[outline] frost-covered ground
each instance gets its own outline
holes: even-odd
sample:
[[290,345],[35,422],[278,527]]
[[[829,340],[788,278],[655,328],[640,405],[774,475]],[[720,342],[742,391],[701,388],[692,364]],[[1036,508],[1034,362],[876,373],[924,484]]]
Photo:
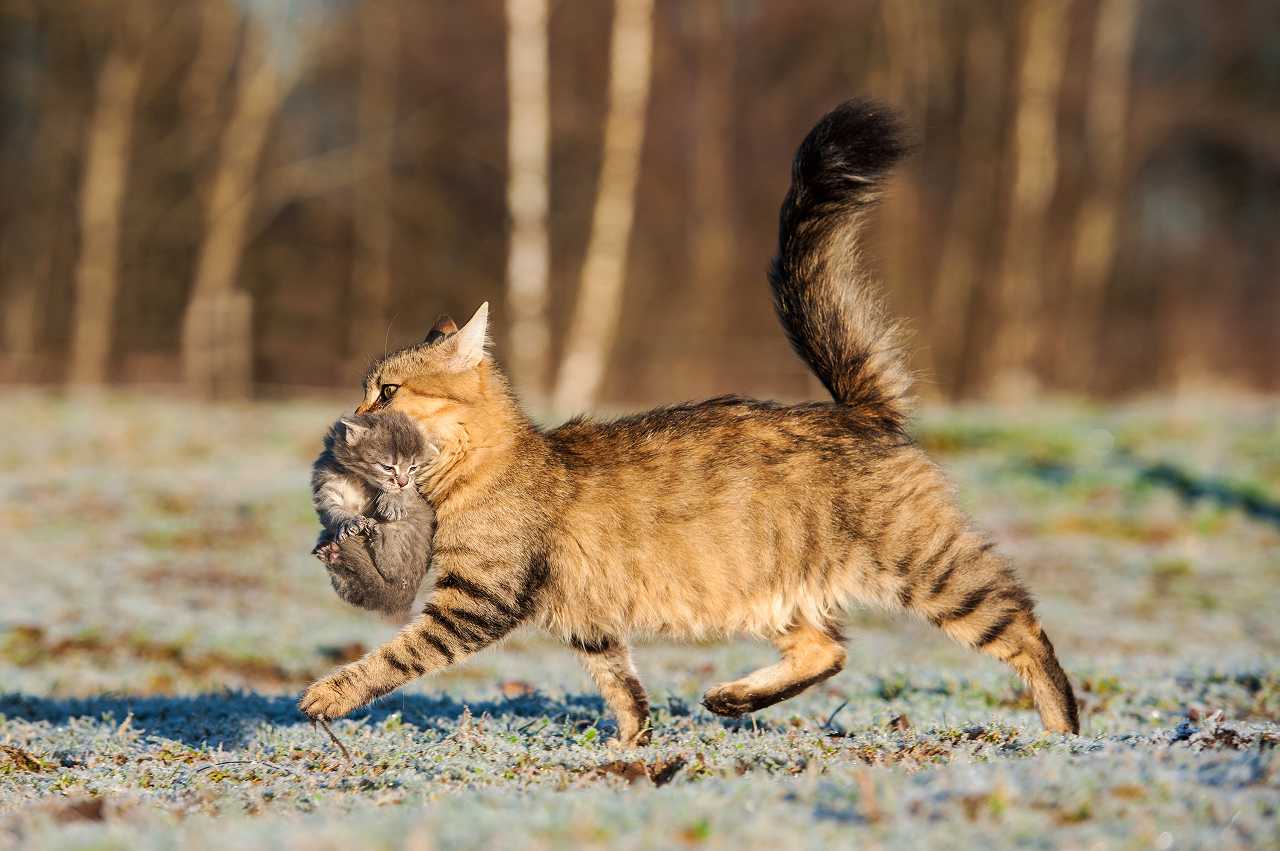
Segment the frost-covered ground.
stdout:
[[1017,562],[1041,600],[1041,614],[1084,705],[1081,737],[1044,736],[1017,682],[996,663],[948,643],[925,625],[872,612],[851,612],[848,670],[824,685],[745,721],[725,723],[697,705],[703,689],[769,661],[769,647],[753,644],[641,648],[637,661],[655,702],[655,745],[627,753],[608,750],[600,702],[567,650],[525,633],[446,676],[419,682],[334,727],[355,756],[353,767],[293,710],[293,696],[309,679],[390,635],[396,627],[341,605],[308,551],[315,535],[306,475],[323,429],[342,404],[296,403],[208,409],[171,401],[111,396],[91,403],[11,391],[0,398],[8,415],[0,467],[0,843],[36,847],[646,847],[1015,846],[1096,848],[1278,847],[1280,831],[1280,405],[1242,402],[926,413],[916,432],[956,477],[968,506]]

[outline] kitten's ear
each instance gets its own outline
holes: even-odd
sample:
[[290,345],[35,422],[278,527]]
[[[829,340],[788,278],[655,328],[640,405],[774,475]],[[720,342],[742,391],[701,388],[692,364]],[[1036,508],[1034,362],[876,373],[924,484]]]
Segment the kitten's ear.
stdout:
[[451,372],[460,372],[475,368],[483,358],[487,335],[488,302],[484,302],[478,309],[471,319],[451,338],[450,343],[455,350],[449,354],[448,367]]
[[369,427],[361,425],[351,420],[343,419],[340,421],[344,428],[344,439],[346,444],[350,446],[357,444],[366,436],[369,431]]
[[441,314],[436,320],[422,342],[422,345],[430,345],[447,336],[457,333],[459,329],[454,320],[446,314]]

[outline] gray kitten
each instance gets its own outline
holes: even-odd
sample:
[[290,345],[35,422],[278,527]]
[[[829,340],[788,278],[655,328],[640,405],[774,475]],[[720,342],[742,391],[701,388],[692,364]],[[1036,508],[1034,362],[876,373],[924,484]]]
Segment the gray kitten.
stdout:
[[438,452],[405,415],[395,412],[346,416],[333,425],[324,439],[324,450],[313,466],[312,479],[313,503],[324,529],[313,552],[326,565],[335,591],[344,600],[359,607],[398,616],[410,607],[429,566],[435,514],[417,490],[416,475],[420,467],[432,460]]

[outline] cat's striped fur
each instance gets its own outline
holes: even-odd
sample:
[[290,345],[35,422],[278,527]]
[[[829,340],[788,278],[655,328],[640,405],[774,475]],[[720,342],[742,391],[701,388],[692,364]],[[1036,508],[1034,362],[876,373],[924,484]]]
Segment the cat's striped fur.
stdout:
[[577,419],[544,433],[530,424],[484,349],[486,306],[463,329],[439,324],[422,344],[388,356],[369,373],[363,410],[392,407],[427,425],[442,441],[442,453],[419,483],[437,510],[434,592],[423,614],[389,643],[318,682],[305,693],[300,706],[310,716],[338,717],[413,679],[457,662],[526,623],[540,626],[575,648],[618,718],[620,742],[636,744],[648,736],[648,703],[630,659],[627,640],[639,634],[688,639],[747,634],[769,638],[781,652],[780,662],[705,693],[705,706],[730,716],[770,706],[842,670],[840,615],[852,603],[871,603],[920,614],[956,640],[1007,662],[1028,684],[1047,729],[1071,733],[1079,729],[1072,690],[1033,611],[1032,599],[1010,568],[956,506],[949,482],[905,433],[909,384],[893,324],[884,318],[860,262],[858,239],[879,184],[903,151],[893,116],[873,104],[852,101],[823,118],[801,145],[781,217],[779,253],[770,276],[779,314],[795,347],[834,396],[834,402],[788,405],[733,398],[676,406],[605,423]]

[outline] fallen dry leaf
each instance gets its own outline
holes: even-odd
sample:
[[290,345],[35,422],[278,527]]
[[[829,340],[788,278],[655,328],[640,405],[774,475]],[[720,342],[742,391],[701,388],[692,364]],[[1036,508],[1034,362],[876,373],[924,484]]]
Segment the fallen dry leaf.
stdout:
[[683,756],[678,756],[665,760],[657,760],[650,764],[637,760],[628,761],[616,760],[600,765],[598,771],[622,777],[632,784],[643,778],[647,778],[656,786],[662,786],[671,781],[687,761]]
[[8,756],[15,766],[21,770],[31,772],[39,772],[43,770],[41,762],[27,752],[18,747],[7,745],[0,745],[0,752]]
[[80,797],[50,807],[50,812],[55,821],[62,823],[81,821],[104,821],[106,816],[105,809],[106,799],[99,797]]
[[503,696],[508,699],[513,699],[526,696],[533,694],[536,690],[534,686],[526,682],[519,680],[508,680],[499,684],[499,688]]

